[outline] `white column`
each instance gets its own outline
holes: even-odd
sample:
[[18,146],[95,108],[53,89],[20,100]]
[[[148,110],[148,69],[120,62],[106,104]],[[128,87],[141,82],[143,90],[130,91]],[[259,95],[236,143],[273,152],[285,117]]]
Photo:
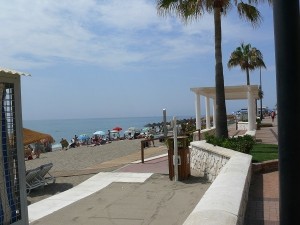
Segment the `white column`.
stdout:
[[211,128],[210,123],[210,100],[207,95],[206,97],[205,95],[206,114],[206,129],[210,129]]
[[173,158],[174,170],[174,181],[178,181],[178,151],[177,134],[177,123],[175,115],[173,118],[173,129],[174,145],[174,154]]
[[257,116],[256,107],[256,101],[253,96],[252,94],[252,98],[253,102],[252,100],[253,110],[253,115],[252,113],[253,117],[253,128],[255,131],[256,127],[256,120]]
[[213,100],[213,127],[216,127],[216,101],[214,97]]
[[196,117],[196,129],[200,129],[201,131],[201,118],[200,103],[200,94],[196,93],[195,94],[196,96],[195,101]]
[[248,86],[248,90],[247,94],[248,100],[248,129],[249,131],[254,130],[253,121],[253,111],[254,113],[253,104],[253,100],[251,91],[250,86]]

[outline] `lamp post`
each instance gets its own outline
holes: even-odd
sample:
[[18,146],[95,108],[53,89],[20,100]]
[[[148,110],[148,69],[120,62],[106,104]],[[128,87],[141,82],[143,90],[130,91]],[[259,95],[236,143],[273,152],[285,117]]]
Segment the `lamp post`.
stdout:
[[261,66],[260,69],[260,118],[261,122],[263,118],[262,105],[262,96],[263,98],[262,89],[261,72]]

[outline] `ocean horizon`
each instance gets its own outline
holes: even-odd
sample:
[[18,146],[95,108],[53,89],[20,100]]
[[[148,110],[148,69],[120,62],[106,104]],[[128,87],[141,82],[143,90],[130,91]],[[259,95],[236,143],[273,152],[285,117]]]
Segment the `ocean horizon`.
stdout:
[[[60,142],[61,138],[65,138],[68,142],[76,135],[86,134],[90,136],[97,131],[104,131],[106,134],[108,130],[111,130],[115,127],[121,127],[120,135],[123,136],[124,133],[128,128],[133,127],[140,129],[144,128],[147,124],[158,123],[163,122],[163,116],[154,116],[152,117],[134,117],[112,118],[97,118],[75,119],[63,119],[29,120],[23,120],[23,127],[36,131],[44,133],[49,134],[54,138],[53,148],[60,147]],[[194,118],[193,116],[176,116],[177,120],[185,119]],[[173,118],[173,116],[167,116],[167,122],[170,122]]]

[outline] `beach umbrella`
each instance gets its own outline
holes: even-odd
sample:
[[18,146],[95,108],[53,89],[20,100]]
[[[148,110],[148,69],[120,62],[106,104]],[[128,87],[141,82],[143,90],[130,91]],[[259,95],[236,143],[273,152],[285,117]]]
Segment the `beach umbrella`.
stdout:
[[44,133],[40,132],[25,128],[23,128],[23,144],[26,145],[31,144],[42,141],[45,142],[54,143],[55,141],[51,135],[49,134]]
[[140,132],[140,129],[135,127],[129,127],[128,130],[128,132]]
[[105,135],[105,132],[103,131],[97,131],[92,134],[96,135]]
[[149,132],[150,128],[148,127],[144,127],[146,128],[142,128],[142,132],[145,132],[143,133],[148,132]]
[[111,130],[115,130],[118,131],[118,132],[122,130],[122,128],[117,126],[118,127],[116,127]]
[[89,135],[85,134],[81,134],[78,136],[78,140],[83,141],[89,140],[90,139]]

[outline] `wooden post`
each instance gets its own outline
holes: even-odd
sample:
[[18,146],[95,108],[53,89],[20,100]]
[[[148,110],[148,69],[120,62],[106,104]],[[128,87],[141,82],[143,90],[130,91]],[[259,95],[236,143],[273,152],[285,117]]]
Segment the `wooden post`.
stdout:
[[144,141],[141,141],[141,160],[143,164],[144,162]]

